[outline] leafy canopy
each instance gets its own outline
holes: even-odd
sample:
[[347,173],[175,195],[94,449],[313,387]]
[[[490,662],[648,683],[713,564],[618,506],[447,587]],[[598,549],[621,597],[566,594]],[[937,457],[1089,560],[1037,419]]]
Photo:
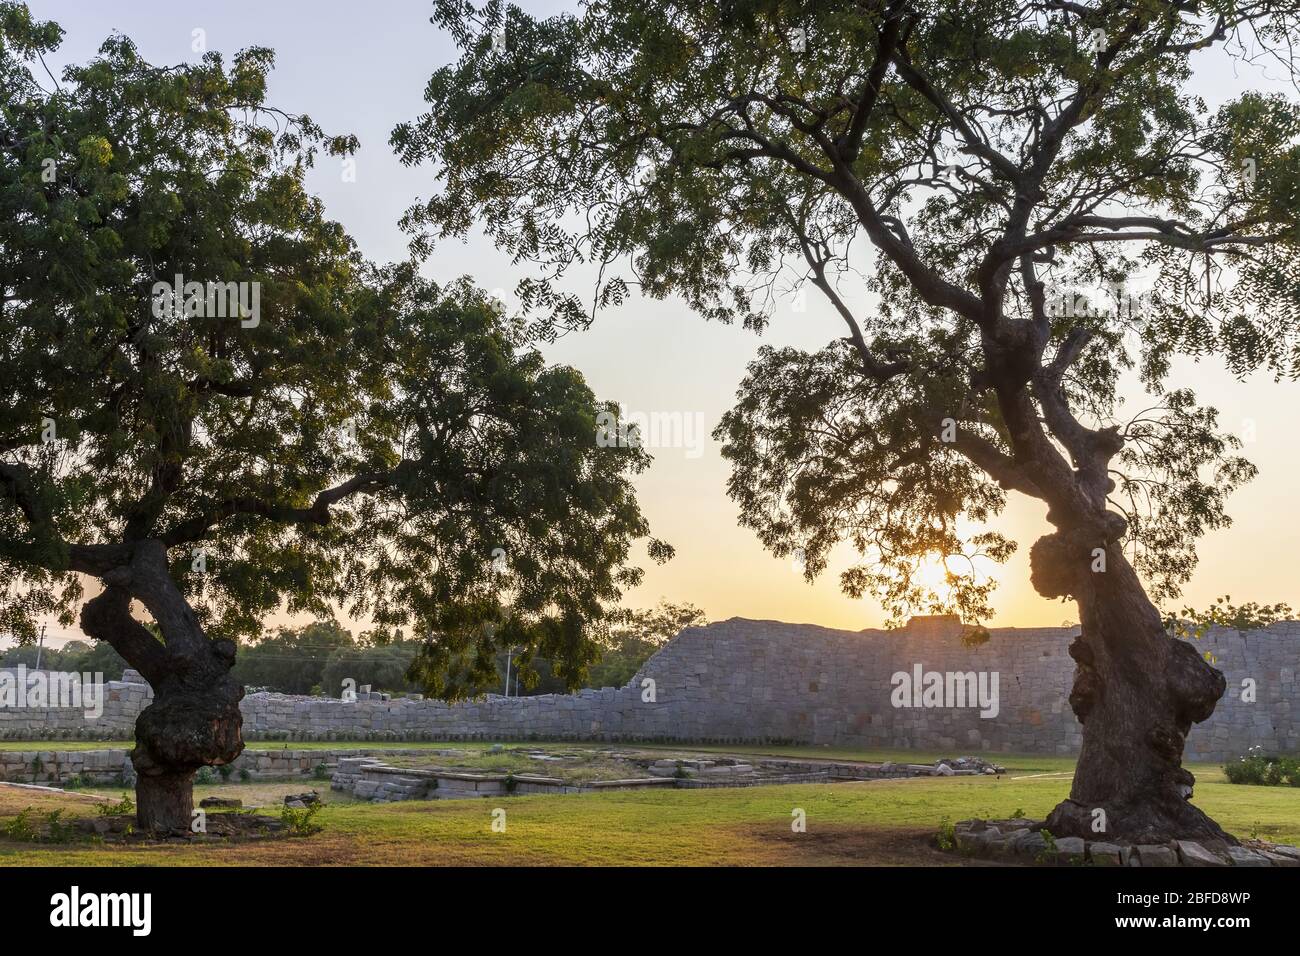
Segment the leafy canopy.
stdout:
[[[546,365],[523,328],[466,280],[441,286],[420,277],[414,263],[380,266],[368,262],[304,186],[306,171],[323,156],[349,153],[356,140],[325,135],[308,117],[285,112],[265,102],[271,51],[254,47],[226,62],[214,52],[197,64],[155,68],[124,37],[109,38],[95,59],[52,82],[38,65],[62,36],[56,24],[35,22],[23,4],[0,2],[0,629],[30,640],[37,617],[55,612],[70,624],[85,575],[110,575],[141,541],[165,544],[173,578],[210,634],[256,636],[263,615],[280,608],[329,618],[333,605],[428,638],[423,650],[430,660],[468,653],[467,688],[491,677],[490,659],[498,642],[542,646],[564,662],[573,681],[594,653],[606,608],[640,578],[630,548],[648,532],[628,479],[649,462],[638,448],[596,446],[597,416],[606,411],[573,368]],[[155,285],[180,275],[187,282],[245,283],[259,290],[258,315],[160,307]],[[670,549],[651,541],[652,555],[662,560]]]
[[[1299,10],[1287,1],[867,0],[863,2],[608,0],[542,20],[506,4],[438,0],[435,19],[459,44],[459,60],[434,72],[425,93],[429,111],[394,130],[393,142],[408,163],[433,162],[438,189],[405,217],[418,250],[479,224],[505,250],[536,267],[517,290],[544,332],[580,326],[636,288],[656,299],[676,294],[705,317],[762,330],[790,291],[811,284],[845,322],[846,335],[818,352],[763,348],[719,430],[742,518],[778,556],[799,551],[810,579],[824,569],[830,547],[847,539],[864,557],[841,578],[850,595],[871,591],[895,609],[958,610],[970,620],[987,616],[990,585],[967,562],[1005,559],[1016,545],[988,527],[1013,489],[1045,501],[1051,522],[1096,545],[1118,540],[1157,598],[1172,598],[1194,570],[1196,537],[1229,523],[1226,496],[1255,473],[1212,409],[1169,379],[1175,356],[1219,357],[1236,373],[1298,374],[1300,315],[1300,106],[1288,96],[1243,90],[1215,109],[1188,90],[1197,65],[1249,61],[1293,78]],[[1150,394],[1149,409],[1126,413],[1116,390],[1131,370]],[[590,296],[573,294],[565,275],[577,265],[592,266],[599,278]],[[928,555],[945,561],[947,596],[920,578]]]

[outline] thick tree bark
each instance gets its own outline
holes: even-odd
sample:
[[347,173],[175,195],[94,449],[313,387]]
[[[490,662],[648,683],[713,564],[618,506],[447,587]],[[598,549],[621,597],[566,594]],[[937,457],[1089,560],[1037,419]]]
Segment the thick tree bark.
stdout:
[[[192,781],[198,767],[230,763],[243,751],[242,718],[239,706],[244,690],[230,675],[236,654],[233,640],[206,638],[192,609],[169,575],[164,547],[155,540],[137,543],[131,563],[104,576],[105,591],[84,606],[81,618],[83,630],[92,637],[107,641],[152,684],[155,699],[137,718],[132,760],[137,776],[137,821],[142,829],[158,833],[189,832],[192,821]],[[164,634],[162,643],[129,614],[132,597],[144,603]]]
[[137,822],[142,829],[157,834],[190,828],[193,815],[193,802],[192,789],[195,770],[168,774],[162,773],[151,775],[140,774],[137,779],[136,791],[137,801]]
[[141,828],[157,832],[189,830],[192,822],[191,786],[198,767],[230,763],[243,751],[242,718],[239,705],[244,689],[228,674],[234,655],[227,663],[215,652],[206,660],[187,662],[188,667],[155,686],[155,700],[140,714],[136,724],[136,746],[131,755],[137,776],[138,822]]
[[[1069,798],[1054,809],[1045,826],[1055,836],[1126,840],[1147,845],[1178,839],[1237,842],[1191,802],[1195,777],[1181,766],[1185,738],[1192,724],[1209,718],[1226,687],[1225,678],[1188,643],[1168,636],[1158,613],[1116,542],[1103,546],[1089,536],[1059,532],[1037,542],[1031,555],[1035,587],[1046,596],[1075,596],[1081,611],[1081,633],[1068,649],[1077,666],[1069,703],[1083,726],[1083,742]],[[1103,547],[1105,559],[1099,559],[1094,547]]]

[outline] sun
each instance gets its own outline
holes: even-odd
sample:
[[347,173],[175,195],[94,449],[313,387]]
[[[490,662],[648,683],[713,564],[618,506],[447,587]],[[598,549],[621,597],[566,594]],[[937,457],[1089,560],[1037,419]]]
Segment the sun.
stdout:
[[[912,579],[915,584],[922,586],[940,595],[944,594],[949,588],[948,575],[951,562],[946,566],[942,557],[933,555],[925,558],[921,561],[912,575]],[[954,567],[952,573],[959,573]]]

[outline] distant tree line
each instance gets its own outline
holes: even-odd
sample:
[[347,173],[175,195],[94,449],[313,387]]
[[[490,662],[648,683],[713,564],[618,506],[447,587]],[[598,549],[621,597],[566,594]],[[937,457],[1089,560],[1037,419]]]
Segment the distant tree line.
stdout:
[[334,620],[319,620],[301,627],[282,627],[254,642],[240,646],[232,675],[247,687],[265,689],[285,694],[340,696],[345,680],[353,680],[357,688],[369,685],[373,690],[400,693],[415,691],[417,687],[406,680],[405,674],[418,650],[419,641],[406,639],[401,631],[366,630],[356,637]]
[[46,647],[41,648],[29,645],[10,648],[0,653],[0,667],[13,668],[23,665],[30,669],[36,668],[38,660],[42,670],[82,673],[101,673],[105,680],[119,680],[127,666],[123,658],[107,643],[72,640],[60,648]]
[[[406,676],[422,642],[397,630],[373,629],[355,636],[335,620],[318,620],[301,627],[281,627],[239,648],[232,675],[246,687],[288,694],[340,696],[345,680],[391,694],[417,692],[420,687]],[[627,610],[616,614],[601,644],[598,658],[588,669],[584,687],[624,686],[658,649],[685,627],[706,624],[704,613],[690,604],[663,603],[649,610]],[[127,664],[108,643],[73,640],[58,649],[47,647],[40,652],[41,668],[49,670],[102,673],[107,681],[120,679]],[[570,691],[548,658],[536,656],[521,666],[518,656],[503,651],[495,656],[499,679],[494,692],[505,693],[507,669],[510,676],[509,695],[529,696]],[[38,647],[22,645],[0,653],[0,667],[36,666]]]
[[[607,633],[600,642],[599,657],[587,668],[587,676],[580,686],[593,688],[625,686],[652,655],[684,628],[707,624],[705,613],[692,605],[661,602],[655,609],[625,610],[614,615]],[[511,659],[509,695],[528,696],[555,693],[566,693],[572,690],[554,671],[549,659],[538,655],[531,660],[532,675],[526,665],[521,675],[517,661]],[[504,693],[508,654],[497,654],[497,668],[502,681],[499,691]]]
[[[420,687],[408,674],[422,641],[405,635],[401,630],[374,629],[355,636],[333,619],[295,628],[283,627],[255,642],[241,646],[232,674],[246,686],[290,694],[339,696],[347,679],[373,690],[394,693],[418,692]],[[706,624],[704,612],[692,605],[661,602],[657,608],[617,612],[601,641],[598,658],[588,668],[582,687],[624,686],[652,655],[685,627]],[[509,651],[494,655],[498,680],[493,692],[506,694],[508,670],[510,695],[528,696],[572,691],[548,657],[535,656],[521,663],[519,656]]]

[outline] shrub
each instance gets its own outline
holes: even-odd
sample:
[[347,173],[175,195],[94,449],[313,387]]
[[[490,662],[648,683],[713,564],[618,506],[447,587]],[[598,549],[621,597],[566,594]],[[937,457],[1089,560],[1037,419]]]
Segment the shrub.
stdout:
[[1284,757],[1273,757],[1264,754],[1260,746],[1251,747],[1238,761],[1228,763],[1224,768],[1225,775],[1230,783],[1237,784],[1271,786],[1287,785],[1292,786],[1300,786],[1300,760]]
[[63,808],[50,811],[46,814],[45,822],[48,829],[48,841],[54,843],[66,843],[72,840],[74,833],[73,827],[62,821]]
[[14,840],[22,842],[38,842],[39,836],[31,822],[31,816],[34,811],[33,807],[27,807],[17,814],[14,819],[5,824],[3,828],[5,835]]
[[937,835],[937,842],[938,848],[945,851],[952,850],[955,846],[955,825],[945,816],[940,822],[940,826]]
[[1045,863],[1055,861],[1058,853],[1058,846],[1054,836],[1048,829],[1041,829],[1040,833],[1044,840],[1045,846],[1036,856],[1036,861],[1040,863]]
[[102,816],[124,815],[134,813],[134,804],[130,796],[126,794],[121,801],[115,803],[107,802],[101,802],[95,805],[95,809],[96,813]]
[[315,817],[322,807],[321,803],[311,803],[300,809],[285,805],[281,810],[281,819],[292,836],[307,836],[320,831],[322,827],[314,822]]

